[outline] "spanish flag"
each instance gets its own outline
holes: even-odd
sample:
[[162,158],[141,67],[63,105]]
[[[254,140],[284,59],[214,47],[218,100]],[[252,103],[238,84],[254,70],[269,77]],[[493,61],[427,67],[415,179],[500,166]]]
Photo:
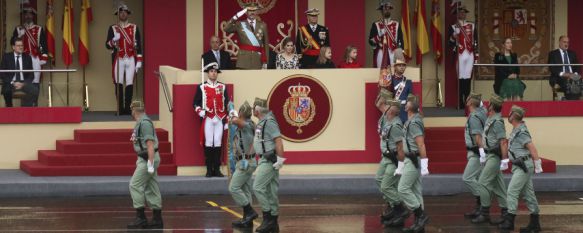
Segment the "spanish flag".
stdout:
[[48,55],[53,63],[54,64],[55,47],[54,30],[54,23],[55,25],[54,19],[53,4],[53,0],[47,0],[46,9],[46,36]]
[[425,0],[416,0],[415,19],[415,23],[417,27],[417,47],[416,58],[417,64],[422,64],[422,55],[427,53],[430,51],[428,34],[426,25],[426,21]]
[[431,30],[431,34],[433,47],[435,51],[435,61],[439,64],[441,63],[443,55],[442,38],[441,28],[442,28],[441,24],[440,7],[440,0],[432,0],[432,9]]
[[411,45],[411,37],[410,22],[410,18],[409,11],[410,13],[409,1],[407,0],[402,0],[402,5],[401,9],[402,11],[401,28],[403,36],[403,49],[404,55],[407,60],[411,59],[412,52]]
[[68,67],[72,62],[72,55],[75,51],[73,37],[73,7],[72,0],[65,0],[64,6],[63,21],[62,29],[63,31],[63,37],[62,56],[64,64]]
[[92,11],[90,3],[90,0],[83,0],[82,2],[80,19],[79,44],[79,64],[83,66],[89,63],[89,40],[88,25],[92,20]]

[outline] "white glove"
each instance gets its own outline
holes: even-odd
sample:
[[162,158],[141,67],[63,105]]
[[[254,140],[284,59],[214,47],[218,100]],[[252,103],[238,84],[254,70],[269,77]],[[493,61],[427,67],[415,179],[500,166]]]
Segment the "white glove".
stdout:
[[276,163],[273,164],[274,169],[277,170],[281,169],[283,167],[284,163],[284,160],[285,162],[286,158],[284,158],[277,156],[277,160]]
[[20,37],[24,36],[25,32],[25,29],[21,27],[18,27],[17,31],[18,37]]
[[399,160],[398,165],[394,173],[394,176],[401,175],[402,175],[404,166],[404,162],[400,161]]
[[42,67],[44,65],[48,62],[45,60],[40,60],[39,63]]
[[503,171],[508,169],[508,167],[509,159],[504,159],[502,160],[501,161],[500,170]]
[[120,33],[116,32],[114,32],[114,36],[112,40],[115,42],[117,42],[121,37]]
[[224,124],[223,129],[224,130],[228,130],[229,126],[229,124]]
[[486,163],[486,154],[484,150],[484,148],[479,148],[480,160],[480,164],[483,165]]
[[455,29],[454,27],[454,36],[456,36],[460,34],[460,30],[457,26]]
[[139,60],[136,64],[135,69],[136,74],[141,67],[142,69],[142,62],[140,61]]
[[543,172],[542,165],[542,161],[539,159],[534,161],[535,169],[535,173],[541,173]]
[[148,160],[147,165],[147,169],[148,173],[153,174],[154,172],[154,166],[153,162],[150,161],[152,160]]
[[240,11],[236,13],[237,14],[233,16],[232,19],[235,20],[236,20],[242,16],[247,12],[247,8],[245,8]]
[[205,116],[205,112],[206,111],[202,110],[198,112],[198,115],[202,118],[206,117]]
[[230,118],[235,117],[239,117],[238,112],[237,111],[233,109],[233,111],[232,109],[229,113],[229,117],[232,117]]
[[267,69],[267,64],[264,63],[262,66],[262,69]]
[[426,176],[429,175],[428,164],[428,158],[422,158],[421,161],[421,174],[422,176]]
[[381,28],[379,32],[379,35],[382,36],[386,33],[386,30],[383,28]]

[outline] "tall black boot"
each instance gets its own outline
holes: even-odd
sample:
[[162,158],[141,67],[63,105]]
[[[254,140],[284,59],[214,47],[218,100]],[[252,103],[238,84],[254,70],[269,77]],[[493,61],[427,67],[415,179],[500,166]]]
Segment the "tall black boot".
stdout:
[[204,147],[204,152],[206,169],[207,169],[205,177],[212,177],[213,173],[213,170],[212,161],[213,163],[211,149],[210,147]]
[[256,229],[256,232],[264,232],[264,231],[269,224],[271,216],[270,211],[263,211],[263,217],[261,225]]
[[472,219],[477,217],[480,213],[480,207],[481,205],[480,196],[477,196],[475,197],[476,201],[476,205],[474,209],[474,210],[471,211],[464,214],[464,215],[466,218],[470,218]]
[[277,215],[271,215],[270,213],[269,218],[268,216],[269,221],[265,223],[265,225],[263,229],[258,228],[256,231],[256,232],[263,233],[270,233],[279,232],[278,217]]
[[149,229],[163,229],[163,222],[162,218],[161,211],[160,209],[153,209],[153,217],[148,226]]
[[402,204],[404,203],[400,203],[396,205],[395,205],[393,209],[395,210],[395,213],[392,219],[383,222],[384,226],[395,227],[400,227],[404,226],[405,221],[409,218],[410,214],[409,210]]
[[147,227],[148,225],[147,219],[145,215],[145,210],[143,207],[141,208],[136,209],[136,218],[129,224],[127,226],[128,229],[141,229]]
[[490,219],[490,212],[489,214],[490,207],[481,207],[481,210],[479,215],[475,218],[471,220],[471,222],[476,224],[481,223],[488,222]]
[[124,111],[124,106],[123,102],[124,98],[124,89],[123,84],[117,84],[116,89],[117,87],[116,93],[118,104],[118,111],[119,115],[126,115]]
[[249,228],[253,226],[253,220],[257,218],[259,216],[258,215],[251,206],[249,203],[248,205],[244,206],[243,209],[243,218],[235,221],[232,224],[233,227],[244,228]]
[[529,224],[524,228],[520,228],[520,232],[523,233],[533,233],[531,232],[537,233],[541,231],[540,223],[538,214],[531,214]]
[[124,112],[127,114],[131,114],[131,110],[130,107],[133,97],[133,85],[128,85],[125,87],[124,98]]
[[504,218],[508,213],[508,209],[506,208],[501,208],[501,214],[500,219],[491,219],[490,221],[491,225],[497,225],[502,223],[503,221],[504,223]]
[[224,176],[221,172],[220,168],[221,164],[221,156],[222,148],[220,147],[215,147],[213,148],[214,152],[214,156],[213,154],[214,162],[214,167],[213,172],[214,170],[214,176],[219,177],[224,177]]
[[514,231],[514,223],[515,217],[516,215],[509,213],[504,217],[504,221],[498,226],[499,229],[512,231],[513,229]]
[[424,212],[422,208],[423,207],[420,207],[414,210],[415,218],[414,224],[411,227],[403,229],[404,232],[412,232],[414,233],[423,232],[424,230],[425,225],[429,222],[429,218]]

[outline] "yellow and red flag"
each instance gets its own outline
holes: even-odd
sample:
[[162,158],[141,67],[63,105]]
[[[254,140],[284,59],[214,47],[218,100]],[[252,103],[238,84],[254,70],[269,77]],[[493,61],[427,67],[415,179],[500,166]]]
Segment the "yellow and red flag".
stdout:
[[92,11],[90,3],[90,0],[82,0],[81,13],[80,18],[79,45],[79,64],[83,66],[89,63],[89,37],[88,26],[91,21],[92,23]]
[[440,7],[440,0],[432,0],[432,9],[431,28],[431,32],[432,42],[435,53],[435,61],[439,64],[441,63],[443,55],[442,38],[441,28],[442,28],[441,24]]
[[72,55],[75,51],[73,37],[73,7],[72,0],[65,0],[64,6],[63,21],[62,29],[63,31],[63,37],[62,56],[64,64],[68,67],[72,62]]
[[54,33],[55,31],[54,26],[55,22],[54,21],[53,0],[47,0],[46,9],[46,39],[47,45],[48,55],[53,63],[54,65],[55,47],[55,42]]
[[409,1],[407,0],[402,0],[402,7],[401,9],[402,11],[401,28],[403,36],[403,49],[404,55],[407,60],[411,59],[412,52],[411,45],[411,39],[410,20],[410,16],[409,11],[410,13]]
[[417,27],[417,37],[416,39],[417,43],[417,47],[416,58],[417,64],[422,64],[422,55],[427,53],[430,51],[428,34],[427,30],[426,21],[425,0],[416,0],[415,17],[414,21]]

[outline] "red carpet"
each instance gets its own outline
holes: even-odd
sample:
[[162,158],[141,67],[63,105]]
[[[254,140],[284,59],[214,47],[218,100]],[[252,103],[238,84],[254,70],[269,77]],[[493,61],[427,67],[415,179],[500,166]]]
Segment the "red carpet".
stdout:
[[81,107],[15,107],[13,108],[0,108],[0,124],[27,124],[50,123],[80,123],[82,118],[82,112]]
[[[32,176],[130,176],[133,174],[137,157],[129,140],[132,132],[132,129],[112,129],[110,130],[75,130],[74,135],[74,140],[57,140],[56,145],[56,150],[39,150],[37,161],[21,161],[20,168],[24,171]],[[159,142],[159,150],[161,158],[161,164],[158,170],[158,175],[177,175],[177,167],[171,149],[171,144],[168,140],[168,131],[161,129],[156,129]]]

